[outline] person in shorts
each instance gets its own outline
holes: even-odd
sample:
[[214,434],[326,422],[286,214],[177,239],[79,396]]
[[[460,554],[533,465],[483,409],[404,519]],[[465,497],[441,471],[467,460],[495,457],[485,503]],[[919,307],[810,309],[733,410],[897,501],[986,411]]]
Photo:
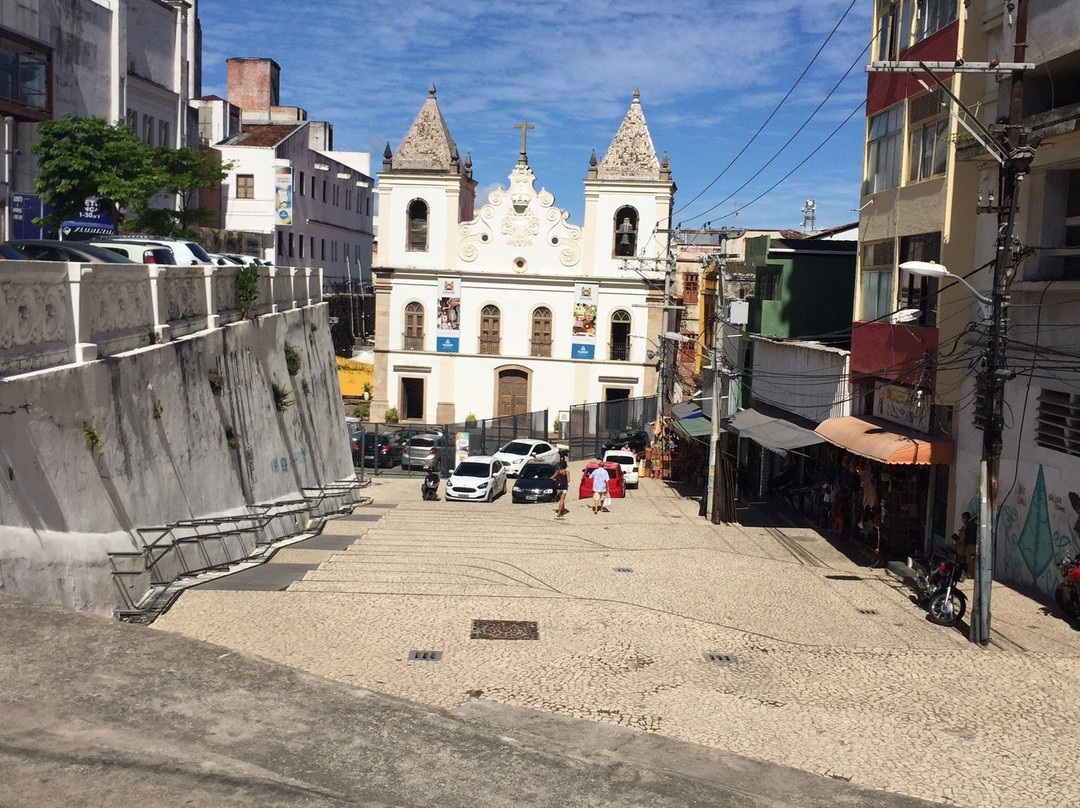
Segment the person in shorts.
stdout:
[[558,518],[562,518],[567,511],[565,504],[569,486],[569,475],[566,460],[560,460],[558,467],[553,477],[555,492],[558,498],[558,504],[556,514]]
[[594,514],[599,513],[601,509],[608,510],[604,505],[607,494],[608,484],[610,477],[608,472],[604,466],[601,464],[589,474],[592,484]]

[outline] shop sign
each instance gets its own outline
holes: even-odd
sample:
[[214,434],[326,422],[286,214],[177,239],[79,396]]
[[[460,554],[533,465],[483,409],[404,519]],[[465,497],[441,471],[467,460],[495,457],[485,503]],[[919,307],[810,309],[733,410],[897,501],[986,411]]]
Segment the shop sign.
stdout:
[[922,432],[929,432],[930,420],[930,405],[929,396],[925,391],[898,385],[883,385],[874,392],[874,415],[886,420],[903,425]]

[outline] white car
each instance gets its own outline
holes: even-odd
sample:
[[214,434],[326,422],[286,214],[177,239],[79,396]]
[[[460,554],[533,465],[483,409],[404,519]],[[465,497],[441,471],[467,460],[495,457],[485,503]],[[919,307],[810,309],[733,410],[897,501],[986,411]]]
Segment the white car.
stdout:
[[543,440],[524,438],[520,438],[511,441],[496,452],[493,457],[502,462],[506,469],[507,476],[516,477],[527,462],[533,461],[543,463],[558,463],[560,459],[560,453],[557,447]]
[[446,500],[479,500],[490,502],[506,491],[507,477],[504,465],[492,456],[470,456],[461,461],[447,480],[445,494]]
[[609,450],[603,454],[603,462],[612,462],[618,464],[622,470],[626,487],[631,488],[637,488],[639,481],[638,461],[636,456],[632,451],[620,450]]

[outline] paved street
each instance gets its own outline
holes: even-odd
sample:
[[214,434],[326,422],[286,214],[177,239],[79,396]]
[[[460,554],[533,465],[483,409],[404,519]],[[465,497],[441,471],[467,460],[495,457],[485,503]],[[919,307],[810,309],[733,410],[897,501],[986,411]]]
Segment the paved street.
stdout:
[[[492,702],[639,730],[898,794],[965,806],[1057,806],[1080,803],[1074,771],[1080,734],[1072,706],[1080,703],[1080,633],[1030,599],[1004,586],[994,586],[994,645],[973,647],[962,632],[932,625],[891,574],[855,565],[812,530],[708,526],[697,515],[697,502],[650,478],[607,513],[594,515],[585,501],[573,500],[567,518],[556,521],[552,505],[512,505],[506,496],[491,505],[419,501],[419,480],[379,480],[368,489],[374,503],[328,525],[320,538],[280,550],[262,572],[263,582],[234,575],[186,592],[153,627],[251,653],[335,680],[467,715]],[[538,640],[470,639],[474,620],[535,622]],[[441,652],[438,661],[410,661],[412,651]]]

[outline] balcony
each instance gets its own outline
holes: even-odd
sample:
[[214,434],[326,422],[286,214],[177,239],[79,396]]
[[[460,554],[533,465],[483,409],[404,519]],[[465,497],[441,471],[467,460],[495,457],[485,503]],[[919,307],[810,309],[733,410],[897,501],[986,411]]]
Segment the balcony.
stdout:
[[628,340],[626,341],[613,341],[609,347],[609,359],[613,361],[628,361],[630,353],[630,344]]
[[552,342],[550,338],[547,339],[533,339],[530,344],[530,355],[533,357],[551,357],[552,353]]
[[424,348],[424,335],[417,335],[403,334],[403,349],[409,351],[422,351]]
[[500,355],[500,337],[480,337],[479,344],[478,353],[482,355]]

